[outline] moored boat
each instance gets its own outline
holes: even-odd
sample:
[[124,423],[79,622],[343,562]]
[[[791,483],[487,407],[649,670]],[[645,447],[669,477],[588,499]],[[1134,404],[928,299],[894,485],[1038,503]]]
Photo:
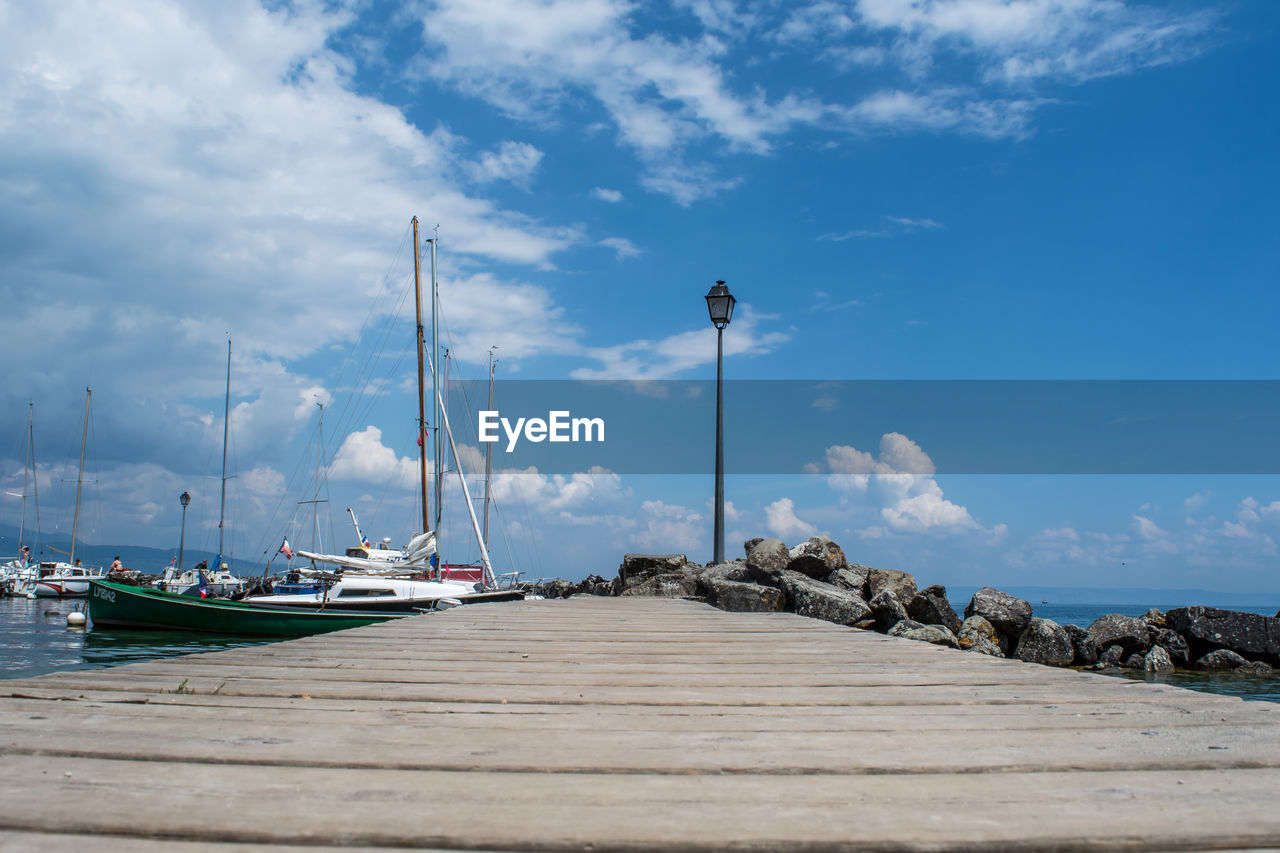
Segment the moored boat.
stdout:
[[129,586],[93,579],[88,599],[88,612],[91,625],[206,632],[245,636],[280,637],[304,636],[383,622],[407,614],[380,612],[352,612],[303,608],[279,608],[225,600],[194,598],[143,587]]

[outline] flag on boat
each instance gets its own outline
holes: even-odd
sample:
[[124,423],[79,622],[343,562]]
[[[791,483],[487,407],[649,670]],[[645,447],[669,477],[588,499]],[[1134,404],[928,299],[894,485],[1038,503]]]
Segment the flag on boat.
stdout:
[[294,553],[286,538],[283,541],[278,553],[284,553],[287,559],[292,559]]
[[[198,577],[199,594],[202,599],[209,597],[210,593],[208,580],[202,568],[197,567]],[[220,554],[217,560],[217,565],[221,566],[222,558]]]
[[367,548],[372,548],[371,542],[366,537],[362,537],[362,542],[363,546]]

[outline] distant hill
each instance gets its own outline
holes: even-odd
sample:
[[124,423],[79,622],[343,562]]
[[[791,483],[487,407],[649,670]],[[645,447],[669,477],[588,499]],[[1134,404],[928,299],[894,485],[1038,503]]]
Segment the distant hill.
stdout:
[[[148,574],[161,574],[172,558],[177,556],[177,548],[165,549],[126,545],[95,545],[79,541],[76,550],[76,558],[82,558],[86,566],[109,566],[117,554],[125,567]],[[45,534],[42,538],[43,553],[34,555],[43,560],[67,560],[71,539],[67,534]],[[16,526],[0,525],[0,561],[8,560],[18,553],[18,530]],[[186,547],[183,557],[184,563],[188,568],[203,560],[213,562],[217,555],[213,553]],[[231,561],[233,571],[255,573],[254,569],[238,561]],[[35,532],[28,530],[23,541],[35,548]]]

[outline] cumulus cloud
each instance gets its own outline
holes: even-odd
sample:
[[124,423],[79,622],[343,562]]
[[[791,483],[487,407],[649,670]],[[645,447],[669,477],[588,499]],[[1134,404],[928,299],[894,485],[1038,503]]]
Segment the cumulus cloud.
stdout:
[[629,258],[639,256],[642,252],[629,240],[625,238],[612,237],[600,240],[600,245],[614,250],[619,261]]
[[329,467],[328,476],[336,480],[346,480],[373,485],[387,485],[405,489],[420,480],[420,464],[407,457],[397,456],[396,452],[382,443],[382,432],[378,427],[369,425],[364,430],[353,432],[346,436]]
[[765,507],[765,512],[768,529],[778,538],[785,541],[808,538],[816,533],[817,529],[814,525],[804,521],[796,515],[794,502],[789,498],[783,497]]
[[543,153],[531,144],[520,142],[507,141],[500,144],[497,150],[484,152],[478,161],[472,165],[471,170],[473,177],[480,182],[503,180],[527,187],[532,176],[542,161]]
[[623,199],[623,195],[619,190],[600,187],[595,187],[592,191],[592,195],[596,198],[607,203],[614,204],[621,202]]
[[810,473],[825,473],[832,488],[845,495],[868,501],[877,508],[879,523],[863,530],[865,538],[881,538],[891,533],[966,532],[982,534],[991,542],[1000,541],[1008,531],[1002,523],[988,529],[981,526],[965,507],[948,500],[934,476],[937,468],[927,453],[907,436],[896,432],[883,434],[877,455],[848,445],[834,445],[826,449],[824,462],[811,464],[805,468]]

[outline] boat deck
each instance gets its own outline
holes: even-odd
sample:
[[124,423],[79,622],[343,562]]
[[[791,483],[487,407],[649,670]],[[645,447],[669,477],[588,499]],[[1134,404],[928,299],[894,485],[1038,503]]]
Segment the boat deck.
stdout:
[[788,614],[730,614],[687,601],[577,597],[569,600],[475,605],[347,631],[262,646],[0,683],[0,848],[30,850],[226,850],[226,845],[548,850],[749,849],[834,850],[1218,849],[1280,846],[1280,706],[992,658],[849,629]]

